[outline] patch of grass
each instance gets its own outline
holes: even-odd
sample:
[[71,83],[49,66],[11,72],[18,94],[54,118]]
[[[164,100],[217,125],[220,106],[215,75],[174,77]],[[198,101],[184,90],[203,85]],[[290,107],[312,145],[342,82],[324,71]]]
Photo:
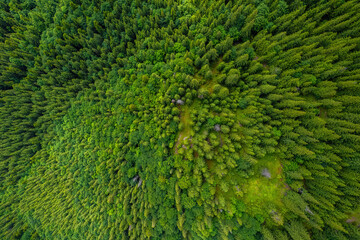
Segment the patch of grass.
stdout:
[[190,107],[186,106],[181,106],[180,118],[181,130],[177,138],[177,141],[174,148],[175,154],[177,154],[178,145],[180,145],[183,141],[184,138],[189,137],[193,134],[192,131],[191,124],[192,126],[192,121],[190,115]]
[[[285,209],[281,200],[286,190],[283,180],[284,178],[280,161],[275,155],[269,155],[257,161],[253,168],[253,175],[249,177],[245,177],[234,170],[230,172],[225,178],[216,180],[217,182],[224,181],[228,182],[231,187],[228,192],[222,192],[219,188],[216,194],[221,195],[228,201],[235,199],[243,201],[247,208],[247,213],[253,216],[260,214],[261,215],[267,214],[266,218],[272,218],[276,224],[281,224]],[[268,169],[271,175],[269,179],[261,175],[261,173],[264,168]],[[210,161],[207,166],[212,169],[216,168],[216,162]],[[276,215],[272,214],[276,211]]]
[[190,135],[191,131],[191,125],[192,121],[190,115],[190,107],[186,106],[182,106],[181,111],[180,118],[180,122],[183,126],[183,127],[180,133],[183,137],[186,137]]
[[[264,212],[270,212],[273,210],[278,212],[282,209],[284,209],[283,204],[281,200],[286,190],[283,180],[284,176],[282,172],[282,167],[279,159],[276,156],[270,155],[259,160],[257,164],[254,167],[255,174],[245,182],[242,186],[244,192],[244,196],[243,200],[248,207],[249,213],[254,215],[256,214],[260,214]],[[261,175],[262,170],[267,168],[271,175],[269,179]]]
[[360,208],[358,208],[358,209],[348,214],[348,218],[346,220],[347,223],[350,224],[354,224],[358,226],[360,225]]

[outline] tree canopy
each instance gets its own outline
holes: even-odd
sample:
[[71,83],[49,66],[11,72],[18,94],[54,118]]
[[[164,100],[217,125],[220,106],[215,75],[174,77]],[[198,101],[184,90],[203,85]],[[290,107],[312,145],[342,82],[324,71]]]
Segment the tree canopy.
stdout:
[[241,1],[221,0],[151,0],[147,1],[113,0],[3,0],[0,4],[0,239],[229,239],[263,240],[292,239],[360,239],[360,1],[323,0],[319,1],[301,0],[245,0]]

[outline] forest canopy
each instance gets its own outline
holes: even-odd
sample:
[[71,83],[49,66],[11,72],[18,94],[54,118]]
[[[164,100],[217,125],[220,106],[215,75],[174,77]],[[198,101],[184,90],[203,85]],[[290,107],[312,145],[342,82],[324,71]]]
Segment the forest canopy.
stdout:
[[0,5],[0,239],[161,239],[288,240],[332,239],[337,240],[360,239],[360,2],[356,0],[244,0],[240,1],[220,0],[134,0],[1,0]]

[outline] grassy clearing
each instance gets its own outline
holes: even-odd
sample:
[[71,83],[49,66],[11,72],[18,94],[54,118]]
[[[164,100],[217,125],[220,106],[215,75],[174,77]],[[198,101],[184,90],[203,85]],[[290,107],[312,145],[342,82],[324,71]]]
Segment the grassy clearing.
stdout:
[[358,209],[354,211],[349,214],[348,215],[348,219],[346,219],[346,222],[350,224],[354,224],[358,226],[360,226],[360,208],[358,208]]
[[184,139],[185,138],[189,138],[192,133],[191,124],[192,126],[192,121],[190,115],[190,107],[186,106],[181,106],[180,119],[180,126],[181,130],[177,138],[177,141],[174,148],[175,154],[177,154],[178,145],[181,144]]
[[180,133],[182,135],[185,137],[190,135],[191,131],[191,123],[192,123],[190,115],[190,107],[186,106],[183,106],[181,110],[181,113],[180,122],[182,125],[182,129]]
[[[284,178],[280,161],[276,156],[270,155],[259,160],[255,165],[253,172],[254,174],[250,177],[243,176],[234,170],[228,173],[226,177],[216,181],[225,181],[233,186],[226,193],[217,188],[216,195],[221,195],[229,201],[235,199],[243,201],[247,207],[247,212],[252,215],[268,213],[268,217],[277,218],[273,220],[278,224],[282,224],[283,209],[285,209],[281,200],[286,190],[283,180]],[[271,175],[269,179],[261,175],[261,173],[264,168],[268,169]],[[207,161],[207,164],[210,169],[215,169],[217,164],[215,161]],[[276,217],[271,213],[276,211]]]
[[[253,214],[258,214],[262,213],[267,209],[270,211],[275,210],[270,208],[275,208],[278,210],[283,209],[283,205],[281,200],[286,190],[283,180],[284,178],[280,161],[277,157],[269,155],[259,160],[255,167],[255,174],[242,185],[244,193],[244,199],[245,204],[249,207],[249,212]],[[268,169],[271,175],[269,179],[261,175],[261,173],[264,168]]]

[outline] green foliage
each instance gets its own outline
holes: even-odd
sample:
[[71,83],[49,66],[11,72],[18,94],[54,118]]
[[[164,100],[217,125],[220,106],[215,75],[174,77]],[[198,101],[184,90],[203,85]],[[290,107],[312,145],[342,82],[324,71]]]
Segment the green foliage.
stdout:
[[358,1],[167,1],[5,0],[0,5],[0,239],[359,239],[360,155],[360,94],[359,75],[360,5]]

